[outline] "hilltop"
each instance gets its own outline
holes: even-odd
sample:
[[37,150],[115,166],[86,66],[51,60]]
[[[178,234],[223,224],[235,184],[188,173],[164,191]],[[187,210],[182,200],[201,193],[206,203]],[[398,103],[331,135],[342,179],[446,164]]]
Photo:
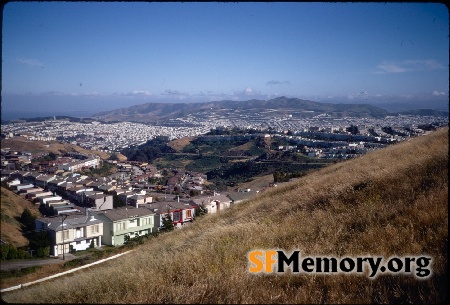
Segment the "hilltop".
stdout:
[[[209,215],[187,227],[158,237],[140,246],[131,254],[68,277],[42,283],[1,295],[6,302],[33,303],[234,303],[430,303],[443,302],[447,298],[448,198],[448,127],[424,136],[317,170],[286,185],[268,190],[247,201],[219,214]],[[387,259],[392,256],[417,256],[426,254],[432,258],[432,276],[422,280],[406,274],[383,274],[371,280],[367,275],[345,274],[268,274],[256,275],[248,273],[247,253],[255,249],[267,249],[301,250],[301,256],[382,256]]]
[[190,114],[196,113],[200,111],[212,111],[220,109],[235,110],[246,110],[252,113],[273,109],[278,109],[278,111],[289,110],[305,111],[305,115],[311,115],[311,111],[316,115],[324,113],[335,116],[340,117],[350,116],[355,117],[373,117],[378,118],[386,116],[389,112],[381,108],[366,104],[342,104],[322,103],[295,98],[280,97],[269,100],[227,101],[217,101],[202,103],[147,103],[110,111],[106,111],[95,114],[92,117],[102,121],[123,121],[146,122],[154,122],[166,119],[185,117]]
[[9,148],[13,150],[25,151],[30,152],[33,154],[45,153],[46,154],[52,152],[56,154],[60,154],[62,150],[68,152],[74,151],[87,154],[95,154],[99,155],[103,159],[107,159],[110,155],[105,152],[92,150],[88,150],[76,145],[68,143],[64,143],[57,141],[37,141],[29,140],[24,137],[13,137],[15,138],[2,139],[1,144],[2,148]]

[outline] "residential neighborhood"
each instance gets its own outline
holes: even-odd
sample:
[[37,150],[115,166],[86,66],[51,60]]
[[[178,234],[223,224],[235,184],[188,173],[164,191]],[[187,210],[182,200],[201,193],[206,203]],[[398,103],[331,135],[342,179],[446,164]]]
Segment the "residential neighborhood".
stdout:
[[[52,119],[38,122],[14,122],[2,125],[2,138],[10,138],[16,136],[21,136],[34,141],[45,141],[54,140],[68,142],[87,149],[98,150],[103,150],[107,152],[118,152],[122,149],[143,144],[152,139],[159,136],[165,136],[171,140],[185,137],[200,136],[215,128],[229,128],[252,129],[263,131],[269,128],[279,134],[289,131],[295,134],[305,132],[323,132],[332,134],[339,131],[344,131],[347,126],[354,125],[359,127],[359,134],[364,135],[371,128],[380,137],[392,138],[393,136],[382,131],[382,127],[389,126],[403,133],[422,132],[418,126],[432,123],[448,125],[448,117],[410,115],[394,115],[383,118],[367,118],[347,117],[339,118],[324,114],[312,115],[305,117],[305,112],[294,109],[274,109],[253,113],[241,110],[216,109],[207,110],[174,119],[169,119],[158,125],[128,122],[106,123],[99,121],[88,123],[71,122],[67,120]],[[15,155],[8,158],[26,158],[26,156]],[[78,166],[74,165],[65,165],[65,168]]]
[[[82,163],[97,160],[96,164],[101,164],[102,160],[92,157],[79,161],[74,161],[70,158],[61,157],[70,164],[76,163],[86,165],[72,168],[62,163],[62,168],[53,172],[48,166],[46,172],[2,169],[1,182],[20,196],[28,200],[39,208],[43,216],[36,219],[36,231],[46,231],[51,240],[50,255],[55,256],[85,250],[90,247],[115,246],[123,245],[128,239],[156,233],[164,229],[164,221],[170,219],[175,228],[181,228],[194,221],[197,209],[203,209],[206,213],[215,214],[230,208],[236,201],[233,196],[204,191],[202,186],[207,180],[206,175],[194,172],[175,171],[166,185],[152,185],[147,182],[148,178],[161,176],[161,172],[149,164],[130,161],[116,164],[122,171],[112,175],[100,178],[90,177],[79,173],[83,168],[92,164]],[[183,198],[179,195],[181,190],[198,190],[198,196]],[[147,178],[142,180],[143,175]]]

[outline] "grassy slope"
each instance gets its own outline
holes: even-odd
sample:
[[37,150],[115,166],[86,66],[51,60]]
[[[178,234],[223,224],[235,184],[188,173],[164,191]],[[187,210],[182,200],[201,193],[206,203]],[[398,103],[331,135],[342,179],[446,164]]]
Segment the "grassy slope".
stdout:
[[[90,303],[347,303],[390,303],[394,302],[431,303],[442,301],[447,297],[448,183],[448,128],[437,132],[313,172],[292,183],[261,193],[255,198],[220,214],[210,215],[186,228],[157,238],[143,245],[133,254],[76,275],[47,282],[2,295],[7,302]],[[363,275],[253,275],[248,273],[247,252],[256,248],[281,248],[286,250],[299,249],[302,256],[315,255],[355,256],[359,255],[402,256],[427,254],[433,257],[433,276],[426,280],[417,280],[414,276],[400,275],[381,275],[372,281]]]
[[41,217],[37,207],[33,204],[14,193],[3,187],[1,187],[1,238],[2,240],[15,246],[15,247],[19,247],[28,245],[28,241],[22,234],[20,223],[16,220],[18,216],[19,218],[26,206],[36,216]]
[[56,154],[61,154],[60,150],[71,151],[75,151],[83,153],[92,154],[97,154],[103,159],[107,159],[109,156],[109,154],[105,152],[88,150],[82,148],[76,145],[66,143],[62,144],[57,141],[35,141],[29,140],[23,137],[13,137],[15,138],[6,139],[2,140],[1,145],[3,149],[7,147],[14,150],[21,150],[28,151],[32,153],[45,153],[52,152]]
[[181,152],[183,148],[191,142],[196,137],[184,137],[182,138],[173,140],[167,144],[167,145],[176,150],[179,152]]

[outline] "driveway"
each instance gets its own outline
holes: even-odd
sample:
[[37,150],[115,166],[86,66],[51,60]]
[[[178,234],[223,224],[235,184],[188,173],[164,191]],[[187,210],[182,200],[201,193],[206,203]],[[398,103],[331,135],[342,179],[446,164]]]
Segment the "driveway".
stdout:
[[78,257],[70,253],[65,253],[65,260],[63,260],[62,256],[57,258],[36,259],[32,259],[8,261],[1,261],[0,264],[0,270],[4,271],[9,270],[19,269],[28,267],[45,265],[62,263],[68,261],[72,260]]

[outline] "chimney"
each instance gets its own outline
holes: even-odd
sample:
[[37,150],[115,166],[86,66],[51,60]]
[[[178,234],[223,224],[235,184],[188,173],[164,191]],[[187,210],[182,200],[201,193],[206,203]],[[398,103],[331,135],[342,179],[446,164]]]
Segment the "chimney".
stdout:
[[135,202],[135,206],[137,209],[139,204],[137,198]]

